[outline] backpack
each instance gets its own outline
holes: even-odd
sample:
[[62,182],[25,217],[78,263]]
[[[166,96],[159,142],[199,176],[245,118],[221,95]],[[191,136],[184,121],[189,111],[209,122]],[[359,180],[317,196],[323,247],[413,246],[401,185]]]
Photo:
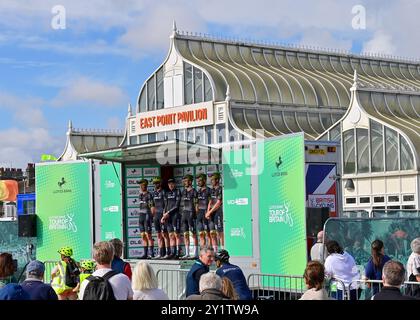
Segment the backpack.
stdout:
[[84,291],[82,299],[85,300],[116,300],[111,284],[109,283],[109,279],[118,273],[112,270],[106,273],[103,277],[90,275],[87,279],[89,281]]
[[79,279],[80,271],[77,265],[74,260],[68,260],[70,261],[66,264],[65,281],[65,285],[68,287],[75,288],[77,285]]

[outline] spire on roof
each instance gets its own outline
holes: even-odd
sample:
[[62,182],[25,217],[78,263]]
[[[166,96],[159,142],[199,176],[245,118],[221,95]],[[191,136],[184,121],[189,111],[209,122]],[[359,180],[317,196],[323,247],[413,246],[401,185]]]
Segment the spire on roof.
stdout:
[[175,19],[173,20],[173,24],[172,28],[173,34],[176,34],[177,32],[177,28]]
[[231,86],[227,85],[226,94],[226,96],[225,100],[228,101],[231,99],[230,92],[230,87]]
[[356,88],[358,88],[359,82],[357,70],[355,67],[354,71],[353,82],[354,80],[353,85],[353,87]]
[[69,119],[68,126],[69,131],[72,131],[73,127],[72,126],[72,121],[70,120]]
[[132,115],[132,110],[131,103],[129,103],[128,106],[128,112],[127,117],[131,117]]

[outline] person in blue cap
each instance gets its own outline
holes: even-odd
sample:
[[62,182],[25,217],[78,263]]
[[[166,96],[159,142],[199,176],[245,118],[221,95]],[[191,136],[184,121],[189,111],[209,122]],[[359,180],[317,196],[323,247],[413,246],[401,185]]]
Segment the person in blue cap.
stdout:
[[41,261],[33,260],[27,265],[26,272],[26,279],[21,285],[24,290],[29,294],[31,300],[58,300],[57,295],[51,285],[47,284],[43,282],[45,269],[45,265]]

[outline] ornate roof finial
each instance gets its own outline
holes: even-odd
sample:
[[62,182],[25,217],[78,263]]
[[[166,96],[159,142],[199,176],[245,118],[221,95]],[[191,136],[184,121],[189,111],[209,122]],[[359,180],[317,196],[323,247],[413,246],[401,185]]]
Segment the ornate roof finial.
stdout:
[[226,96],[225,101],[229,101],[231,99],[230,92],[230,87],[231,86],[227,85]]
[[129,103],[128,106],[128,112],[127,117],[131,117],[132,115],[132,110],[131,103]]
[[354,80],[353,85],[353,87],[357,88],[359,84],[358,73],[357,74],[357,70],[355,67],[354,71],[353,82]]
[[72,131],[73,127],[72,126],[72,121],[70,120],[69,119],[68,126],[69,131]]
[[177,28],[175,18],[173,21],[173,25],[172,30],[175,35],[177,32]]

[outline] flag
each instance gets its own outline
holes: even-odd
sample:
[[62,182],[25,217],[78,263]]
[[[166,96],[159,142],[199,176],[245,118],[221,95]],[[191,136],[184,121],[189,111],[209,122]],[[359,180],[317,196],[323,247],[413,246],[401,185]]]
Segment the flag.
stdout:
[[41,157],[41,161],[54,161],[58,159],[55,156],[46,154],[42,154]]

